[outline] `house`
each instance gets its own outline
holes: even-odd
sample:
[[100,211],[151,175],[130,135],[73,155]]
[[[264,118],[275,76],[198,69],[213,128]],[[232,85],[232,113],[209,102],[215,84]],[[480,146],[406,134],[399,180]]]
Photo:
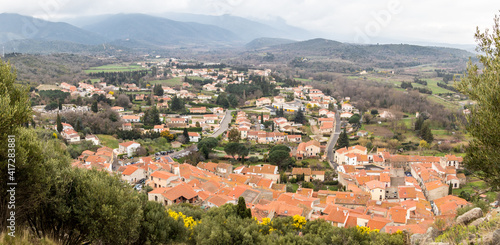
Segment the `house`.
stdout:
[[148,183],[151,187],[155,188],[164,187],[168,187],[172,181],[179,179],[179,176],[169,172],[161,170],[157,170],[150,175],[149,183]]
[[309,168],[293,168],[292,171],[292,176],[297,179],[298,176],[303,175],[304,175],[304,181],[305,181],[309,182],[311,179],[312,170]]
[[281,96],[275,96],[274,99],[274,103],[285,103],[285,98]]
[[193,108],[189,108],[190,113],[206,113],[206,107],[191,107]]
[[127,123],[123,123],[122,126],[122,130],[125,131],[130,131],[134,128],[132,128],[132,124],[129,122]]
[[342,104],[342,111],[345,112],[352,112],[352,111],[354,108],[351,104],[347,103],[343,103],[345,104]]
[[123,115],[122,118],[123,121],[128,122],[140,122],[140,117],[135,115]]
[[119,106],[115,106],[110,108],[112,109],[110,110],[113,110],[117,112],[123,112],[124,110],[124,108]]
[[264,97],[262,98],[260,98],[256,100],[256,106],[271,105],[272,102],[271,99]]
[[424,184],[425,192],[428,201],[432,201],[439,198],[444,197],[448,195],[448,192],[449,186],[443,183],[439,180],[435,180],[435,181],[428,182]]
[[212,108],[212,112],[216,114],[219,113],[224,113],[224,109],[221,107],[214,107],[216,108]]
[[234,199],[226,195],[213,195],[215,196],[211,196],[205,200],[206,206],[209,207],[219,207],[225,204],[230,203],[236,205],[237,203],[236,199]]
[[326,116],[329,111],[328,109],[322,108],[323,109],[319,109],[319,116]]
[[353,114],[349,112],[342,112],[340,115],[340,117],[344,119],[348,119],[352,117],[354,114]]
[[152,128],[153,132],[160,133],[166,130],[167,130],[169,129],[164,127],[166,126],[162,124],[163,125],[154,125],[153,130]]
[[147,171],[144,169],[140,167],[133,165],[128,165],[122,173],[121,177],[122,179],[123,180],[131,184],[135,183],[140,180],[146,178]]
[[172,148],[180,148],[182,145],[183,144],[177,141],[175,141],[171,143]]
[[141,145],[139,143],[132,141],[127,141],[129,142],[124,142],[119,144],[119,150],[120,154],[127,154],[128,157],[132,157],[136,152],[137,148],[139,148]]
[[93,135],[87,135],[85,138],[86,141],[90,141],[95,145],[99,145],[100,143],[100,142],[97,136]]
[[188,132],[190,142],[199,142],[199,141],[201,138],[200,134],[197,132]]
[[301,158],[308,157],[318,157],[321,151],[320,143],[319,142],[315,140],[310,140],[312,141],[304,142],[300,143],[297,148],[297,157],[303,159]]
[[334,128],[334,122],[324,122],[320,127],[320,131],[324,136],[325,134],[329,135],[333,132]]
[[451,214],[456,215],[457,210],[466,206],[470,205],[471,204],[464,199],[452,195],[448,195],[434,200],[434,202],[433,211],[435,215],[447,215]]
[[204,121],[205,119],[205,123],[210,124],[215,124],[218,119],[218,116],[214,114],[207,114],[203,115],[203,117]]
[[71,128],[70,130],[69,128],[62,131],[61,134],[69,143],[73,143],[80,142],[80,135],[75,130]]
[[386,191],[385,190],[385,185],[383,182],[376,180],[372,180],[365,183],[365,190],[370,193],[371,197],[371,200],[380,201],[385,200],[386,197],[385,196]]
[[462,157],[458,157],[454,155],[445,155],[445,157],[442,157],[440,161],[441,166],[444,168],[448,166],[453,166],[457,169],[459,169],[461,167],[463,160],[463,158]]
[[325,179],[325,171],[312,171],[311,175],[311,179],[314,180],[324,181]]
[[285,137],[286,141],[291,142],[301,142],[302,140],[302,136],[300,135],[286,135]]
[[187,184],[183,183],[174,187],[158,188],[153,190],[148,193],[148,200],[153,201],[159,202],[166,206],[175,204],[184,203],[192,203],[190,204],[196,203],[199,199],[198,193],[190,186]]

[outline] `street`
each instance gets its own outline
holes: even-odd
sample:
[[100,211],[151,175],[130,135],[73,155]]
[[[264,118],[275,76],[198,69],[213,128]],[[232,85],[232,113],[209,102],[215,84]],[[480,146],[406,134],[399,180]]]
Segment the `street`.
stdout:
[[339,137],[341,131],[340,120],[340,114],[339,114],[337,109],[335,109],[335,116],[336,120],[334,134],[331,135],[328,143],[327,144],[327,158],[328,162],[332,168],[332,169],[336,171],[337,164],[333,161],[334,159],[334,154],[333,149],[335,146]]
[[230,123],[232,119],[232,117],[231,113],[236,110],[227,110],[225,115],[219,127],[210,137],[217,137],[227,130]]

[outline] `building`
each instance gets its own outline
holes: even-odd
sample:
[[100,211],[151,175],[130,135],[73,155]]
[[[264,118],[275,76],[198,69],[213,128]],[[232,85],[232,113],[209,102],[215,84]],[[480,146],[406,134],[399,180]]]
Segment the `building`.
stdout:
[[61,136],[65,139],[70,143],[75,143],[80,142],[80,135],[74,129],[70,128],[69,128],[67,129],[66,129],[61,132]]
[[152,188],[169,187],[171,182],[176,180],[180,178],[176,175],[166,171],[160,170],[159,170],[154,172],[150,175],[149,184]]
[[138,147],[142,146],[138,143],[133,141],[127,141],[129,142],[120,143],[119,146],[119,153],[121,154],[125,154],[129,157],[132,157],[136,152]]
[[199,142],[199,141],[201,138],[200,134],[197,132],[188,132],[189,137],[189,141],[192,142]]
[[95,145],[99,145],[100,143],[100,142],[97,136],[93,135],[87,135],[85,138],[86,141],[90,141]]
[[262,98],[260,98],[256,100],[256,106],[260,106],[269,105],[272,103],[271,99],[264,97]]
[[206,107],[191,107],[193,108],[189,108],[190,113],[205,113],[207,112]]
[[198,193],[189,185],[184,183],[178,185],[174,187],[158,188],[153,190],[148,193],[148,200],[153,201],[159,202],[166,206],[175,204],[184,203],[192,203],[190,204],[196,203],[199,199]]
[[128,165],[122,173],[122,180],[123,180],[131,184],[135,183],[140,180],[146,178],[147,171],[144,169],[140,167],[133,165]]
[[305,157],[318,157],[321,151],[320,143],[319,142],[315,140],[310,140],[312,141],[304,142],[300,143],[297,148],[297,158],[303,159]]

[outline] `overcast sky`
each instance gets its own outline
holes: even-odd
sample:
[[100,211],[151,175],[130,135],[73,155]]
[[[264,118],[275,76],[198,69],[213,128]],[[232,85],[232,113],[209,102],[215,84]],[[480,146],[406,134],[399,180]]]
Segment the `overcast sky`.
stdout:
[[475,44],[473,36],[477,25],[482,30],[492,27],[494,15],[500,10],[500,0],[494,0],[417,0],[307,0],[139,0],[19,0],[17,1],[0,1],[0,11],[34,16],[53,21],[79,16],[120,13],[153,13],[176,12],[215,15],[228,14],[252,19],[271,20],[281,17],[290,25],[300,27],[312,31],[324,33],[322,37],[348,42],[371,43],[396,41],[462,44]]

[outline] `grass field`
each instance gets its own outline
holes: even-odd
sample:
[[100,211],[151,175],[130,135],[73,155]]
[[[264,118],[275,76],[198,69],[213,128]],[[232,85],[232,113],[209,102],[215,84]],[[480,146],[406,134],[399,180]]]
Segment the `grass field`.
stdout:
[[91,67],[84,72],[88,73],[105,72],[120,72],[131,71],[146,70],[146,68],[141,67],[143,66],[136,65],[116,64],[109,64],[111,65],[107,65],[96,67]]
[[118,148],[118,140],[112,136],[108,135],[98,134],[97,136],[101,142],[102,145],[109,147],[113,149]]
[[61,88],[55,85],[41,84],[43,85],[40,85],[36,88],[40,91],[47,90],[61,90]]
[[[479,192],[481,192],[485,189],[487,188],[487,184],[483,181],[478,179],[472,178],[471,178],[469,182],[464,186],[462,188],[456,189],[453,190],[453,194],[458,196],[462,191],[464,191],[468,193],[472,196],[473,196]],[[490,202],[494,201],[496,199],[497,193],[493,192],[488,192],[484,194],[486,194]]]
[[169,79],[165,80],[160,80],[152,81],[148,82],[153,85],[159,84],[167,86],[181,86],[183,82],[184,78],[180,77],[176,77],[174,78]]

